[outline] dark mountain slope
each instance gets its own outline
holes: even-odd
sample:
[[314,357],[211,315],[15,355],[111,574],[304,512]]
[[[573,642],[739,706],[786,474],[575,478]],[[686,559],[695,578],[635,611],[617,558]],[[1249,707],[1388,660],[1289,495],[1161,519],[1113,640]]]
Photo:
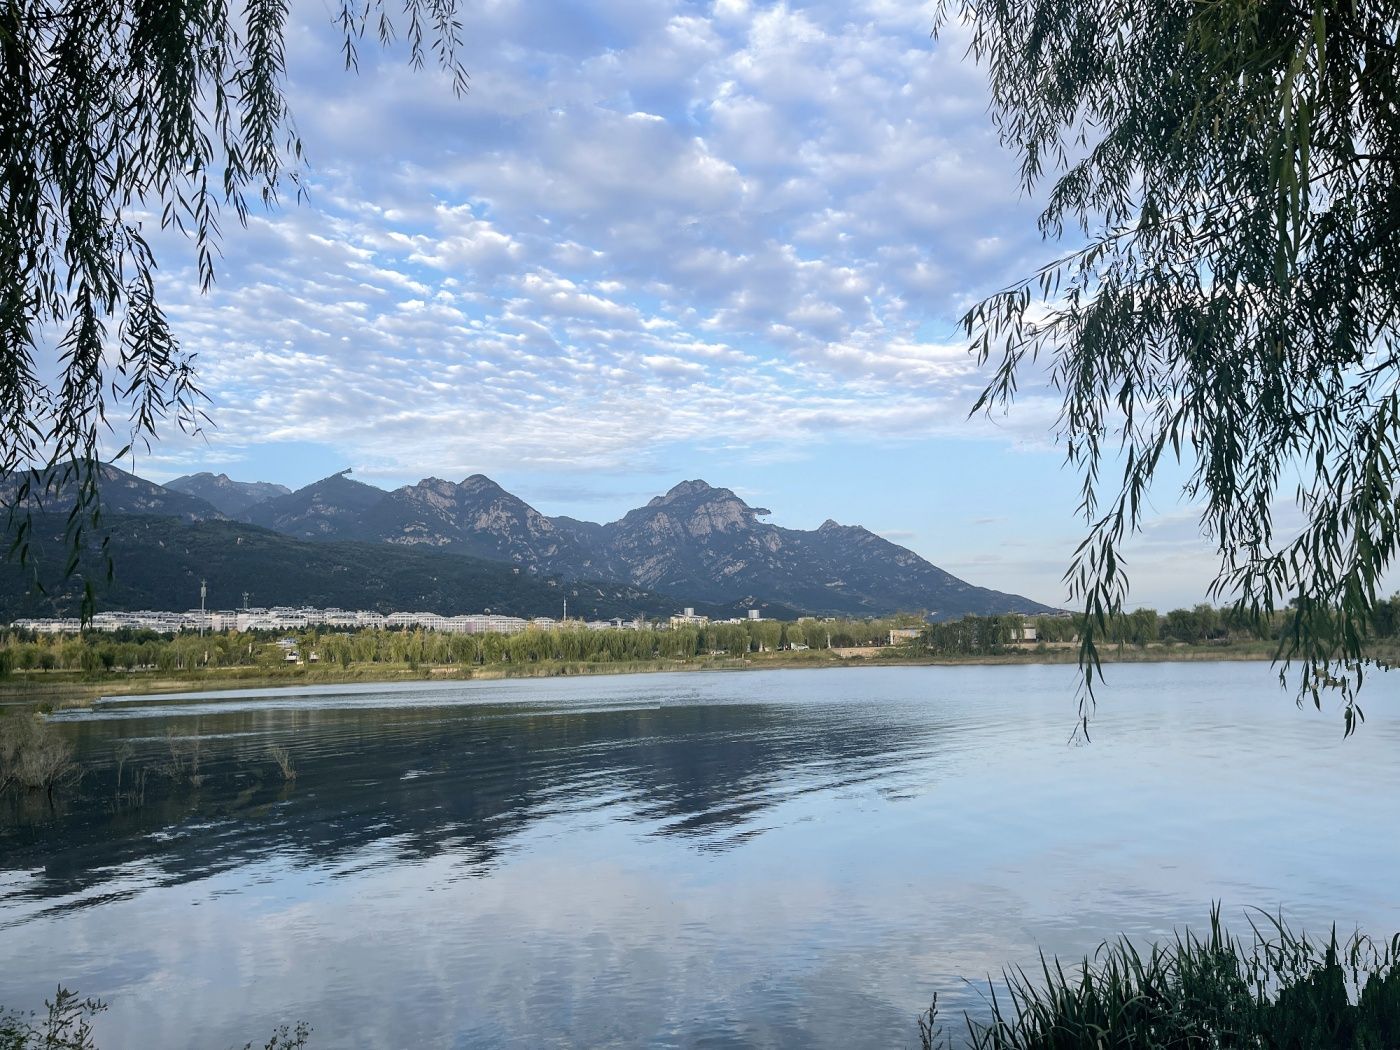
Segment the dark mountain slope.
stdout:
[[[155,484],[107,463],[98,468],[98,490],[101,514],[106,515],[146,514],[178,517],[188,521],[218,519],[225,516],[214,506],[202,499]],[[23,510],[35,513],[65,514],[73,508],[77,494],[77,476],[61,467],[52,472],[18,471],[0,477],[0,506],[9,507],[17,505]],[[21,502],[18,497],[27,485],[27,494]]]
[[301,538],[338,539],[359,538],[364,534],[363,521],[365,514],[389,496],[384,490],[350,479],[343,472],[320,480],[288,494],[265,501],[249,508],[244,517],[248,522]]
[[[198,606],[199,580],[208,579],[209,607],[234,608],[246,589],[258,606],[290,605],[436,612],[448,615],[485,611],[522,616],[559,616],[566,595],[571,617],[666,616],[677,610],[678,600],[623,584],[541,578],[504,564],[443,552],[346,541],[305,542],[245,523],[222,521],[186,523],[170,518],[119,515],[104,522],[117,575],[111,585],[105,584],[105,566],[94,542],[85,552],[80,570],[95,582],[98,611],[147,608],[181,610]],[[36,534],[45,539],[36,550],[37,564],[48,573],[46,596],[33,587],[29,571],[12,562],[0,563],[0,617],[78,615],[83,585],[80,577],[64,581],[54,575],[63,566],[61,516],[36,517]],[[700,610],[714,616],[742,615],[739,607],[710,604]],[[792,616],[794,610],[772,607],[769,615]]]

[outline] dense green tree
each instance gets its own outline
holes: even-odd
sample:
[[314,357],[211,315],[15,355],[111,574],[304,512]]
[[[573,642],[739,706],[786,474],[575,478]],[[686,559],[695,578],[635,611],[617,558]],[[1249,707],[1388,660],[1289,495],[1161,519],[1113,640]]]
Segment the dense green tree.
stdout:
[[1142,646],[1158,639],[1159,631],[1158,617],[1154,609],[1139,609],[1129,613],[1118,613],[1109,618],[1102,633],[1104,638],[1118,645],[1128,644]]
[[1181,609],[1168,611],[1161,629],[1162,636],[1166,639],[1193,645],[1205,638],[1200,622],[1191,610]]
[[967,616],[958,620],[941,622],[927,626],[922,633],[922,643],[932,653],[945,655],[987,655],[1001,652],[1016,641],[1024,624],[1023,616],[1015,615],[1002,616]]
[[1072,642],[1078,635],[1078,626],[1076,618],[1064,616],[1038,616],[1035,621],[1038,639],[1047,642]]
[[1400,634],[1400,594],[1395,594],[1385,601],[1377,603],[1373,611],[1373,630],[1376,636],[1383,638],[1390,638]]
[[[999,360],[978,408],[1009,407],[1018,388],[1047,378],[1064,397],[1059,429],[1071,463],[1081,469],[1088,534],[1067,576],[1088,615],[1080,653],[1086,688],[1093,689],[1097,639],[1128,593],[1120,546],[1139,525],[1149,487],[1166,460],[1183,459],[1189,471],[1184,496],[1202,506],[1202,526],[1218,548],[1221,566],[1214,591],[1261,621],[1291,598],[1296,609],[1278,656],[1302,664],[1301,688],[1319,704],[1322,688],[1339,687],[1349,733],[1360,715],[1354,696],[1367,660],[1362,645],[1380,581],[1400,542],[1396,471],[1400,458],[1400,327],[1400,118],[1397,114],[1400,20],[1392,2],[1212,0],[1068,2],[1061,0],[944,0],[938,23],[970,32],[970,53],[988,72],[996,123],[1004,143],[1017,151],[1028,191],[1050,182],[1040,230],[1049,238],[1074,234],[1079,245],[1034,275],[970,309],[963,321],[979,355]],[[1275,534],[1275,509],[1291,494],[1303,511],[1305,526],[1286,537]]]

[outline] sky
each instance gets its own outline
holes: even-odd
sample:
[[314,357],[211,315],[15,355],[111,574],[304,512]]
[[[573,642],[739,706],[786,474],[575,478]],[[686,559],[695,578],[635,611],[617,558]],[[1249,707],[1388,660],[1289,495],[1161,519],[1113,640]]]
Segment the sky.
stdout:
[[[135,459],[136,472],[159,481],[202,469],[297,487],[344,468],[380,487],[484,473],[544,512],[607,522],[686,478],[730,488],[784,527],[814,528],[827,518],[872,529],[972,583],[1064,605],[1062,575],[1083,532],[1077,479],[1055,441],[1056,399],[1033,384],[1008,414],[968,419],[985,374],[958,335],[960,312],[1057,253],[1036,231],[1037,201],[1018,185],[1016,156],[997,143],[984,82],[956,29],[934,40],[935,6],[877,0],[802,4],[491,0],[461,3],[470,91],[457,98],[441,73],[411,70],[403,48],[361,47],[359,73],[345,72],[330,3],[293,3],[287,58],[290,107],[308,157],[304,199],[255,213],[245,229],[227,221],[215,287],[200,295],[188,244],[162,242],[162,296],[185,348],[195,352],[213,426],[194,441],[171,437]],[[1216,560],[1172,482],[1159,486],[1144,535],[1128,549],[1133,604],[1170,608],[1203,600]]]

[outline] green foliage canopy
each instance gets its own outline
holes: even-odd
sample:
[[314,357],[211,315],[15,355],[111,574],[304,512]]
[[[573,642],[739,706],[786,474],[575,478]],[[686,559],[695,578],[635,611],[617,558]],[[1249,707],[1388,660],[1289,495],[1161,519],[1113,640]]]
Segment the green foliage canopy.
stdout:
[[[942,0],[938,30],[956,25],[970,32],[970,54],[988,73],[995,121],[1003,142],[1018,152],[1026,190],[1049,186],[1040,228],[1047,239],[1073,234],[1082,246],[972,308],[962,321],[981,359],[996,364],[977,409],[1006,409],[1036,368],[1044,367],[1063,400],[1058,432],[1079,473],[1088,532],[1065,577],[1089,618],[1081,648],[1086,717],[1098,664],[1094,640],[1129,592],[1120,546],[1139,527],[1150,484],[1166,459],[1181,459],[1190,470],[1184,496],[1202,507],[1202,525],[1219,550],[1220,566],[1212,594],[1259,618],[1293,600],[1297,610],[1278,657],[1303,667],[1300,697],[1339,688],[1348,733],[1356,727],[1366,625],[1400,535],[1395,483],[1400,439],[1397,314],[1400,298],[1400,24],[1395,3],[1358,0],[1165,0]],[[1281,536],[1275,520],[1290,496],[1303,513],[1302,529]]]

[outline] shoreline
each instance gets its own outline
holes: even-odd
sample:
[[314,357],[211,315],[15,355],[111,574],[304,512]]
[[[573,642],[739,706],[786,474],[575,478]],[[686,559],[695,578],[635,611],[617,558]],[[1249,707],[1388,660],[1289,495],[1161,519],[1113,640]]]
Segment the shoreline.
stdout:
[[[228,668],[192,673],[132,672],[110,673],[95,678],[65,671],[22,671],[0,680],[0,707],[34,707],[52,710],[89,707],[104,697],[209,692],[233,689],[271,689],[363,683],[478,681],[712,671],[747,671],[860,667],[1077,665],[1078,648],[1071,645],[1058,648],[973,656],[913,656],[906,653],[890,653],[886,647],[796,652],[751,653],[746,656],[601,662],[551,661],[520,665],[498,664],[483,666],[440,665],[413,667],[403,664],[365,664],[342,668],[303,665],[288,669],[246,668],[247,674]],[[1147,648],[1118,648],[1100,651],[1101,663],[1273,662],[1273,644],[1266,645],[1204,647],[1155,645]]]

